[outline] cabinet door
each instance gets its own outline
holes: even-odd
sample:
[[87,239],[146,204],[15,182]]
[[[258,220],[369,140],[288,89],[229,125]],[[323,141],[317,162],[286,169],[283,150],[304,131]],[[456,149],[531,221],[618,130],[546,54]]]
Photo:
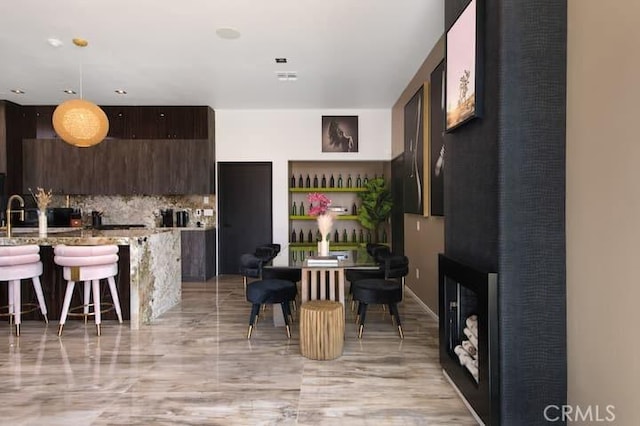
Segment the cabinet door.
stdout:
[[205,246],[205,232],[201,231],[191,231],[183,230],[181,233],[181,258],[182,280],[202,280],[206,279],[205,275],[205,264],[204,260],[206,255]]
[[94,177],[94,151],[90,148],[78,148],[65,143],[59,139],[24,139],[23,144],[23,189],[28,191],[30,187],[33,191],[38,187],[49,189],[58,194],[91,194]]
[[117,106],[106,106],[102,108],[109,120],[109,131],[107,136],[108,138],[131,139],[133,134],[133,124],[136,119],[136,113],[137,107]]

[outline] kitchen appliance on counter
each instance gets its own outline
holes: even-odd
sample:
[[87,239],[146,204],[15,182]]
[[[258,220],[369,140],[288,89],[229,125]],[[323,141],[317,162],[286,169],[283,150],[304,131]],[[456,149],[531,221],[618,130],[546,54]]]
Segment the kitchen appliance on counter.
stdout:
[[97,230],[127,230],[133,228],[145,228],[145,225],[141,224],[101,224],[97,226],[92,227]]
[[160,210],[161,218],[161,227],[173,227],[173,210],[171,209],[166,209],[164,210]]
[[[48,227],[67,227],[71,226],[71,217],[73,212],[73,208],[61,208],[55,207],[55,208],[46,208],[47,222]],[[38,208],[24,208],[24,220],[19,220],[18,216],[12,217],[12,226],[17,227],[38,227]]]
[[187,227],[189,219],[189,215],[187,211],[181,210],[183,211],[178,211],[176,214],[176,226],[179,227]]
[[99,211],[92,211],[91,214],[92,222],[92,226],[93,228],[97,228],[101,226],[102,224],[102,215],[103,213]]

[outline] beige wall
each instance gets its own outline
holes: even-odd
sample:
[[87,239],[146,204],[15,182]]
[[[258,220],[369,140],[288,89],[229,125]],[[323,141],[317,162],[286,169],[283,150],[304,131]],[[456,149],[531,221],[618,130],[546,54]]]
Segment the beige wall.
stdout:
[[636,0],[568,0],[567,143],[567,214],[568,402],[585,406],[592,404],[615,406],[616,425],[640,425],[640,331],[638,319],[640,315],[640,141],[638,123],[640,119],[640,54],[636,44],[640,38],[640,3]]
[[[438,310],[438,295],[437,254],[444,251],[444,217],[425,217],[413,214],[405,214],[404,224],[405,254],[410,259],[410,271],[406,279],[407,286],[436,314]],[[434,47],[418,71],[392,109],[392,158],[396,157],[404,151],[404,106],[411,98],[424,82],[429,80],[431,71],[440,63],[444,56],[444,38],[442,37]],[[416,269],[420,270],[418,279],[416,275]],[[428,167],[427,161],[424,167]]]

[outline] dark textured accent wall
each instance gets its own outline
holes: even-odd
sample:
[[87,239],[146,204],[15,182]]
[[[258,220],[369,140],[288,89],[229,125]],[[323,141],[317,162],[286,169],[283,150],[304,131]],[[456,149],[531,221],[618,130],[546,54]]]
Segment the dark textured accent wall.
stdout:
[[[563,0],[479,0],[484,9],[484,117],[474,120],[446,136],[447,163],[445,173],[445,252],[449,256],[482,269],[497,271],[499,275],[499,302],[501,399],[501,424],[545,424],[544,407],[566,403],[567,374],[566,339],[565,206],[566,37],[567,3]],[[445,25],[449,28],[468,1],[447,0],[445,12]]]

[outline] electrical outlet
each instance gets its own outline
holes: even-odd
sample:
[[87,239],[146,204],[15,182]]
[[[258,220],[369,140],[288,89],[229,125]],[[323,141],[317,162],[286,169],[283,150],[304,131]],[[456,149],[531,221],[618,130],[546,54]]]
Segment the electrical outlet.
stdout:
[[416,268],[416,279],[419,279],[420,273],[418,268]]
[[203,203],[205,204],[209,204],[209,196],[204,196],[203,199]]
[[213,216],[214,214],[214,210],[212,209],[204,209],[204,216]]

